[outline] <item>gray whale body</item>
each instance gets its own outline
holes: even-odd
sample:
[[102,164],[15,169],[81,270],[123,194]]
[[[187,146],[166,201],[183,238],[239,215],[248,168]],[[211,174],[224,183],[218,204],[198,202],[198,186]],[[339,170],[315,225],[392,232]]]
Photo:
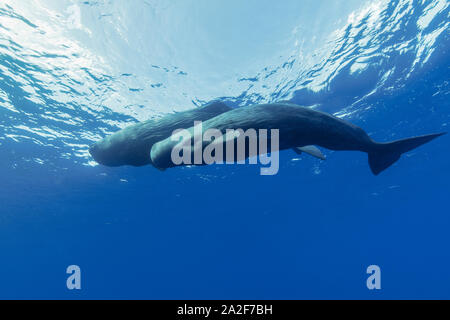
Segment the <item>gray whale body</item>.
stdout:
[[[203,122],[202,127],[203,132],[209,129],[219,129],[224,135],[227,129],[241,130],[254,129],[279,129],[279,150],[309,146],[318,146],[337,151],[360,151],[368,153],[369,164],[373,174],[377,175],[397,161],[403,153],[410,151],[446,133],[433,134],[384,143],[379,143],[372,140],[362,128],[329,114],[289,103],[277,103],[256,105],[234,109]],[[151,158],[154,166],[160,169],[164,169],[177,166],[171,161],[171,151],[180,141],[172,141],[171,136],[154,144],[151,150]],[[203,142],[203,149],[212,142]],[[193,136],[193,126],[189,130]]]
[[170,136],[174,130],[182,128],[188,128],[192,126],[195,121],[204,121],[232,109],[222,102],[213,102],[204,106],[186,111],[165,115],[161,119],[153,120],[149,120],[132,125],[121,130],[97,142],[90,147],[89,151],[95,161],[102,165],[114,167],[126,165],[137,166],[142,166],[152,164],[150,156],[150,151],[153,144]]

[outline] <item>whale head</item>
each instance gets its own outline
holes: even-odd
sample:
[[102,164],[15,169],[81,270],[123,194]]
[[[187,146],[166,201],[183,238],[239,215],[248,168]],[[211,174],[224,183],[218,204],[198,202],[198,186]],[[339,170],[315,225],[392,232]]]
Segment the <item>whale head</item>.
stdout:
[[150,155],[149,155],[151,147],[153,143],[153,139],[146,139],[137,134],[135,128],[133,126],[115,133],[95,143],[89,148],[89,152],[95,161],[100,164],[111,167],[124,166],[122,165],[141,166],[151,164]]

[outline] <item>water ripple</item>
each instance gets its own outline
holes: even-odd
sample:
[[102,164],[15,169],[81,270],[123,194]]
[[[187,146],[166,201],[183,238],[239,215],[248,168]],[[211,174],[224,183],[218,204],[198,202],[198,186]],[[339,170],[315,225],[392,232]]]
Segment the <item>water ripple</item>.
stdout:
[[[224,79],[223,83],[211,84],[203,95],[198,95],[202,82],[189,72],[175,65],[159,65],[149,62],[145,72],[137,73],[112,66],[111,61],[123,61],[127,56],[117,57],[116,47],[131,41],[126,33],[129,26],[119,19],[119,12],[111,1],[93,1],[73,2],[63,10],[52,9],[37,0],[31,10],[22,3],[7,1],[0,6],[0,147],[15,151],[7,152],[4,161],[16,164],[25,159],[41,164],[68,161],[92,166],[87,150],[89,144],[131,123],[159,116],[165,113],[188,108],[219,98],[233,106],[244,106],[249,104],[285,100],[331,112],[343,117],[364,117],[365,113],[381,107],[380,102],[401,96],[404,102],[408,91],[424,92],[437,101],[448,101],[448,76],[442,74],[442,66],[448,70],[449,26],[449,3],[445,0],[426,1],[410,0],[380,1],[372,2],[349,16],[345,25],[329,35],[327,42],[310,52],[304,50],[300,33],[294,41],[294,51],[281,57],[255,74],[238,74],[235,79]],[[105,32],[105,43],[96,45],[109,49],[107,56],[88,44],[97,40],[91,26],[82,23],[81,14],[94,17],[91,22],[102,23],[97,32]],[[143,1],[154,16],[165,9]],[[115,43],[108,43],[108,39],[117,39]]]

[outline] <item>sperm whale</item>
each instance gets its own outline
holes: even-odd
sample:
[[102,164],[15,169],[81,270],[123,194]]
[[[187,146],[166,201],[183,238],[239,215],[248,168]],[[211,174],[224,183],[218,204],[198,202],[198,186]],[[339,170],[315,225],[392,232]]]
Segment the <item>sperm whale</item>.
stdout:
[[114,167],[126,165],[135,166],[142,166],[152,164],[150,157],[150,151],[153,144],[170,136],[175,129],[184,128],[188,128],[192,125],[194,121],[204,121],[232,109],[221,102],[213,102],[198,108],[166,115],[157,120],[149,120],[132,125],[125,128],[97,142],[90,147],[89,151],[95,161],[102,165]]
[[[230,140],[225,136],[227,130],[268,129],[279,129],[279,150],[292,149],[307,152],[319,158],[323,158],[317,146],[336,151],[361,151],[367,153],[370,167],[373,174],[378,175],[397,161],[402,154],[412,150],[446,133],[431,134],[384,143],[376,142],[370,138],[366,132],[359,127],[330,114],[288,103],[277,103],[255,105],[247,107],[237,108],[219,115],[202,123],[202,130],[215,129],[220,131],[224,137],[220,143]],[[172,150],[181,140],[171,136],[154,144],[151,149],[151,159],[154,166],[160,169],[164,169],[184,164],[175,164],[172,159]],[[213,142],[203,141],[201,147],[204,149]],[[250,157],[248,148],[244,157]],[[187,130],[194,133],[194,126]],[[260,153],[271,151],[266,149]],[[192,150],[191,158],[195,157]]]

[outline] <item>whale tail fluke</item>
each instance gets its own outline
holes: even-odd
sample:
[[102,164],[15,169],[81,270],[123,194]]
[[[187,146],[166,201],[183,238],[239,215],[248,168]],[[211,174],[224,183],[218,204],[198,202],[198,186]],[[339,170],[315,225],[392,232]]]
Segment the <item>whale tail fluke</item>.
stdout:
[[432,134],[410,138],[405,139],[386,143],[376,143],[376,147],[373,151],[369,152],[369,163],[371,170],[374,175],[378,175],[393,164],[400,158],[402,154],[412,150],[422,145],[431,141],[436,138],[447,133],[439,133],[437,134]]

